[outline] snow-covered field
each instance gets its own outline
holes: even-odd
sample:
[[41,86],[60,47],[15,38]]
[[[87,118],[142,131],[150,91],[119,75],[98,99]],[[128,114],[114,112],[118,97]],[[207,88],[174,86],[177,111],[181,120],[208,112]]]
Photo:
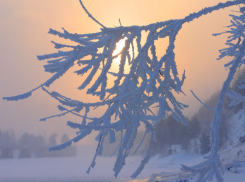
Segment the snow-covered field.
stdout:
[[[42,182],[47,181],[70,181],[74,182],[83,181],[117,181],[121,182],[133,180],[129,177],[137,168],[142,158],[139,156],[128,157],[126,161],[126,165],[119,174],[117,179],[114,177],[113,170],[114,163],[116,158],[114,157],[98,157],[95,168],[90,171],[90,174],[86,174],[87,169],[91,163],[94,152],[93,147],[79,147],[78,157],[70,158],[42,158],[20,159],[0,159],[0,182],[4,181],[17,182],[21,181],[25,182],[30,181]],[[180,161],[186,164],[194,164],[199,162],[202,160],[201,156],[195,155],[186,154],[182,153],[183,154],[178,154],[164,158],[155,157],[150,160],[145,169],[138,177],[138,181],[144,181],[141,179],[149,178],[151,174],[155,173],[159,173],[163,171],[168,172],[172,172],[178,170],[180,166]]]
[[[220,159],[222,163],[224,172],[224,182],[245,182],[245,144],[243,143],[239,143],[237,144],[228,148],[224,150],[220,151]],[[175,169],[173,168],[172,167],[172,171],[166,171],[157,174],[149,180],[147,181],[156,182],[154,181],[179,182],[193,182],[197,180],[195,180],[195,176],[188,176],[188,174],[183,173],[179,171],[177,164],[178,163],[184,164],[188,166],[188,162],[193,164],[202,160],[203,160],[203,156],[193,155],[183,153],[181,154],[174,155],[167,157],[167,159],[170,158],[173,162],[174,160],[174,165]],[[166,158],[162,158],[162,160],[163,164],[168,165],[167,161],[165,161]],[[210,182],[216,182],[215,178]],[[181,180],[176,180],[178,179],[183,179]],[[161,162],[159,159],[159,163]]]
[[[80,147],[78,152],[79,156],[71,158],[42,158],[20,159],[0,159],[0,182],[6,181],[11,182],[79,182],[83,182],[87,181],[94,182],[113,182],[117,181],[119,182],[130,181],[134,182],[149,181],[172,181],[176,182],[176,179],[183,176],[180,170],[180,164],[184,164],[188,166],[203,162],[203,157],[199,155],[188,154],[184,152],[170,156],[162,158],[158,156],[152,157],[146,167],[136,180],[132,180],[130,176],[136,169],[140,163],[141,157],[139,156],[131,156],[126,161],[126,165],[122,170],[118,177],[119,178],[114,178],[112,169],[115,161],[115,157],[98,157],[95,168],[91,170],[90,174],[86,174],[87,169],[91,162],[94,151],[94,147]],[[221,159],[223,163],[225,172],[224,179],[225,182],[245,182],[245,166],[244,162],[245,154],[245,147],[241,144],[234,147],[234,146],[221,152]],[[158,173],[155,178],[150,179],[150,176],[154,173]],[[240,161],[242,162],[235,162]]]
[[[21,159],[0,159],[0,181],[19,182],[21,181],[26,182],[61,182],[69,181],[72,182],[83,182],[87,181],[94,182],[107,182],[112,181],[110,182],[119,181],[117,182],[132,181],[137,182],[150,180],[149,177],[154,173],[162,173],[158,176],[159,178],[152,179],[153,182],[156,179],[161,180],[174,181],[181,176],[180,168],[180,164],[191,165],[197,164],[203,160],[203,157],[199,155],[194,155],[183,153],[185,152],[162,158],[158,156],[152,158],[142,173],[138,177],[136,180],[132,180],[130,176],[138,166],[141,159],[141,157],[137,156],[129,157],[126,162],[126,165],[117,178],[114,178],[112,170],[115,161],[115,157],[99,157],[95,168],[91,170],[90,174],[86,174],[86,171],[92,159],[93,152],[84,148],[83,154],[75,158],[43,158]],[[245,182],[245,166],[243,162],[239,163],[235,163],[228,171],[229,164],[225,169],[224,182]],[[238,160],[243,161],[245,154],[243,151],[243,146],[237,146],[237,147],[228,149],[223,151],[221,159],[223,160],[224,166]]]
[[[114,178],[112,169],[115,161],[115,157],[99,157],[95,168],[91,170],[90,174],[86,174],[86,171],[91,162],[91,158],[81,157],[76,158],[52,158],[18,159],[6,159],[0,160],[0,181],[67,181],[127,181],[131,180],[130,176],[135,170],[140,161],[141,157],[129,157],[127,160],[127,164],[123,170],[122,170],[117,179]],[[142,173],[138,178],[141,179],[149,177],[153,173],[165,171],[169,172],[174,171],[179,168],[179,163],[181,157],[188,163],[195,161],[202,160],[197,156],[192,157],[191,155],[180,154],[173,157],[169,157],[164,159],[164,160],[157,157],[153,158]]]

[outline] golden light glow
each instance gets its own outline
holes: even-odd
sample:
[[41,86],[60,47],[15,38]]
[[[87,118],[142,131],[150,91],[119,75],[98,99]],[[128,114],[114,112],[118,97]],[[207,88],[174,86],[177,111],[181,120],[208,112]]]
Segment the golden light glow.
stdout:
[[[116,56],[117,55],[121,52],[125,45],[126,37],[125,38],[120,40],[120,41],[116,43],[116,48],[113,53],[112,56]],[[113,58],[113,63],[117,64],[118,66],[120,63],[121,59],[121,55],[119,55],[119,56],[114,59]]]
[[[115,56],[119,54],[125,46],[125,43],[127,39],[125,36],[125,38],[120,40],[120,41],[116,43],[116,48],[113,53],[112,56]],[[119,65],[121,61],[121,55],[119,55],[119,56],[113,59],[113,63],[116,63],[114,64]],[[129,53],[131,58],[130,62],[131,61],[133,56],[133,52],[132,45],[130,45],[129,49]],[[126,59],[126,65],[128,65],[128,61],[129,61],[127,57]]]

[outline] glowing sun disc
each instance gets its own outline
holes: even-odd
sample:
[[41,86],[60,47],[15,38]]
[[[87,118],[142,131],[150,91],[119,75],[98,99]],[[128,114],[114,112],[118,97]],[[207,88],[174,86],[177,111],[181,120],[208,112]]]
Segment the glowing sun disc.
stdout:
[[[114,51],[113,52],[112,56],[116,56],[116,55],[120,54],[120,53],[125,46],[125,43],[127,39],[126,37],[122,39],[116,43],[116,47]],[[117,56],[117,57],[113,59],[113,63],[116,63],[114,64],[119,65],[121,60],[121,55]],[[131,59],[133,56],[133,49],[131,44],[130,44],[129,48],[129,52]],[[129,58],[126,58],[126,62],[127,64],[129,60],[127,59]]]

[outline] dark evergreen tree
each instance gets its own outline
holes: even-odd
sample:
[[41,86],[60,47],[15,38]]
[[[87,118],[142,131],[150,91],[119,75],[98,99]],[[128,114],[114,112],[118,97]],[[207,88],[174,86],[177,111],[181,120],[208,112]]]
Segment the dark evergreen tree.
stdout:
[[182,125],[181,128],[180,138],[179,141],[182,148],[182,149],[187,150],[188,150],[188,148],[190,144],[191,139],[189,126],[186,126]]
[[166,118],[161,120],[161,122],[157,125],[156,129],[156,133],[157,141],[153,141],[152,146],[151,155],[159,154],[163,154],[162,155],[167,152],[168,148],[173,144],[173,141],[175,141],[174,136],[172,139],[172,134],[174,133],[173,128],[174,123],[170,123],[172,122],[176,122],[172,117],[171,115],[167,115],[167,117]]
[[182,149],[189,150],[190,143],[191,139],[193,139],[197,137],[200,131],[200,123],[197,119],[196,117],[192,118],[189,122],[189,119],[187,118],[189,125],[187,126],[182,125],[177,122],[172,116],[173,115],[168,115],[165,119],[161,119],[163,120],[157,125],[156,131],[157,141],[152,143],[152,148],[151,155],[160,154],[158,153],[163,154],[168,153],[168,149],[173,145],[181,145]]
[[228,136],[229,130],[228,121],[227,114],[222,113],[221,116],[222,121],[220,125],[219,133],[220,139],[220,146],[224,146],[225,142],[228,140]]
[[55,134],[50,135],[49,140],[49,144],[50,146],[54,146],[57,145],[56,140],[57,134],[53,133]]
[[32,144],[31,140],[31,136],[30,134],[25,132],[20,138],[18,144],[19,144],[20,150],[19,158],[30,158],[31,156],[31,144]]
[[3,147],[3,133],[0,129],[0,147]]
[[17,142],[16,141],[15,133],[12,131],[5,131],[1,132],[0,130],[0,146],[3,147],[8,147],[6,146],[11,147],[15,147]]
[[3,133],[0,129],[0,147],[1,151],[0,158],[13,158],[13,151],[16,146],[16,140],[15,133],[12,131],[3,131]]
[[211,148],[210,135],[208,131],[206,129],[202,134],[199,139],[200,144],[199,146],[200,152],[202,155],[207,153],[209,152]]
[[32,134],[27,133],[25,132],[20,138],[18,144],[21,147],[28,147],[26,146],[33,148],[37,148],[41,147],[45,145],[45,138],[44,140],[43,136],[40,135],[36,136]]
[[39,135],[37,136],[35,136],[34,139],[36,146],[39,147],[45,146],[45,140],[43,136]]
[[194,138],[198,137],[199,134],[200,136],[200,130],[201,130],[200,126],[200,122],[198,120],[196,116],[195,116],[190,120],[188,130],[189,128],[189,134],[191,139]]
[[18,143],[20,147],[31,147],[31,142],[32,144],[31,139],[31,135],[30,134],[25,132],[20,138]]
[[48,156],[48,148],[45,141],[44,137],[40,135],[36,136],[34,136],[33,141],[35,141],[35,145],[33,146],[34,152],[37,158],[38,157],[44,157]]
[[64,134],[61,139],[61,143],[64,143],[69,141],[69,138],[67,134]]

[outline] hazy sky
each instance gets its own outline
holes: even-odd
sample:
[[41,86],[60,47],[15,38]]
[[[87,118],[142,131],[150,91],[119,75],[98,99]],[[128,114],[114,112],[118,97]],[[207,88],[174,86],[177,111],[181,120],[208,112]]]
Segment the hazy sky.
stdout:
[[[50,28],[60,31],[62,27],[73,33],[91,33],[100,31],[100,26],[93,22],[85,13],[82,9],[78,0],[44,0],[40,1],[36,0],[0,0],[0,53],[1,57],[0,78],[0,97],[17,95],[28,91],[38,86],[51,76],[49,73],[45,73],[43,68],[44,62],[38,61],[35,56],[50,53],[56,52],[50,40],[63,43],[65,41],[52,35],[47,34]],[[211,33],[217,33],[225,30],[224,26],[229,25],[231,10],[237,10],[238,6],[212,13],[190,23],[185,24],[177,37],[175,53],[179,74],[182,74],[184,69],[186,70],[186,80],[183,89],[187,96],[179,96],[180,100],[191,107],[184,112],[189,116],[198,111],[200,105],[190,93],[190,88],[204,101],[220,89],[227,74],[223,66],[228,60],[216,61],[219,54],[218,50],[225,47],[225,36],[213,37]],[[142,25],[171,19],[182,18],[193,12],[200,10],[205,7],[217,4],[219,0],[108,0],[84,0],[84,4],[91,13],[95,17],[103,24],[108,27],[119,26],[119,17],[123,26]],[[41,90],[36,92],[28,99],[16,102],[8,102],[0,100],[0,130],[11,129],[17,132],[18,136],[24,132],[43,134],[47,137],[54,132],[61,135],[66,132],[70,134],[74,131],[65,126],[68,120],[77,121],[80,119],[69,115],[62,118],[51,119],[45,122],[39,122],[40,118],[59,113],[57,109],[57,102],[52,100],[44,93]],[[67,74],[51,86],[49,90],[55,90],[72,98],[88,101],[94,100],[94,98],[86,96],[84,91],[79,91],[75,89],[81,84],[81,79],[71,74]],[[165,51],[165,41],[159,41],[157,50],[159,58]],[[97,110],[94,114],[101,114]],[[89,140],[87,140],[81,143],[85,143]]]

